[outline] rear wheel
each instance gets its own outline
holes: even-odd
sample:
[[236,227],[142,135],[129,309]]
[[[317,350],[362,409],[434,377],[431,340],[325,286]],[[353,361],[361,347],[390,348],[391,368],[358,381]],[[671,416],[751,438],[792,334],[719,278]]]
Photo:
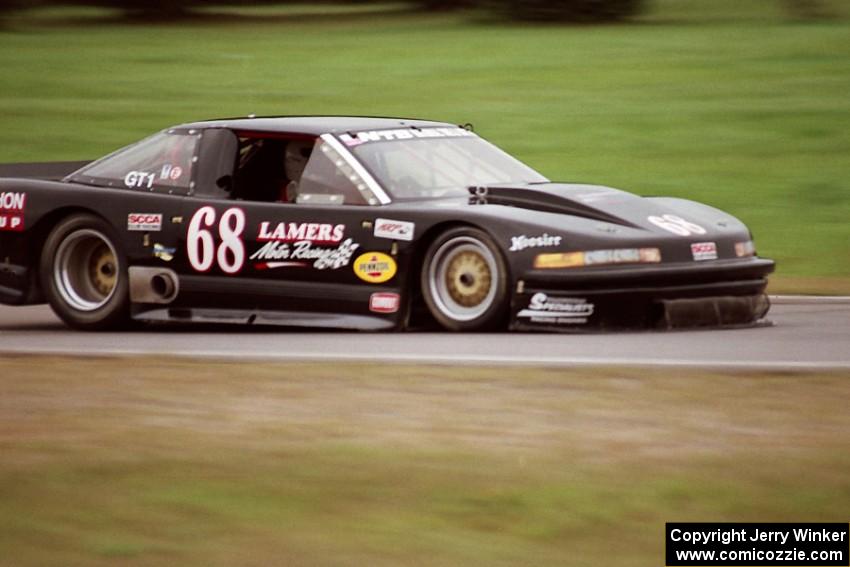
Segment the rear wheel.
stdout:
[[426,304],[434,318],[445,328],[453,331],[486,330],[497,328],[504,323],[507,300],[507,272],[504,260],[490,237],[482,231],[474,228],[456,228],[446,232],[436,239],[428,249],[421,276],[421,285]]
[[41,258],[40,271],[42,288],[52,308],[61,319],[74,328],[97,330],[115,327],[127,322],[129,307],[127,267],[124,256],[110,225],[100,218],[90,214],[79,214],[64,219],[52,231],[45,242]]

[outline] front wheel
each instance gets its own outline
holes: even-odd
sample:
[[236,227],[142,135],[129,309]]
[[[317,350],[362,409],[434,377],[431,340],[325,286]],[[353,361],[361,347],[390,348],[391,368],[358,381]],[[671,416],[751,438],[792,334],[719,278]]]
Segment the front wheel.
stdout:
[[456,228],[443,233],[431,245],[427,251],[421,277],[421,285],[425,301],[433,317],[446,329],[456,331],[491,330],[504,325],[507,305],[507,269],[501,254],[492,239],[483,231],[473,228]]
[[126,260],[114,236],[112,227],[101,218],[88,214],[78,214],[65,219],[56,226],[45,241],[40,264],[41,285],[47,299],[56,314],[69,325],[76,328],[94,330],[116,327],[127,321],[129,308],[128,283]]

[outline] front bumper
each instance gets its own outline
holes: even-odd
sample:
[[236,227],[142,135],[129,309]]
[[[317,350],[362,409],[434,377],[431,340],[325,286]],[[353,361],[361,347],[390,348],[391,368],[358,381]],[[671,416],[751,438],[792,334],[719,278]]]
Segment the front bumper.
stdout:
[[576,331],[595,329],[619,329],[709,327],[753,324],[763,318],[769,308],[765,290],[767,283],[766,276],[774,270],[774,261],[758,258],[739,259],[696,263],[565,270],[530,270],[518,281],[512,304],[511,329],[523,330]]

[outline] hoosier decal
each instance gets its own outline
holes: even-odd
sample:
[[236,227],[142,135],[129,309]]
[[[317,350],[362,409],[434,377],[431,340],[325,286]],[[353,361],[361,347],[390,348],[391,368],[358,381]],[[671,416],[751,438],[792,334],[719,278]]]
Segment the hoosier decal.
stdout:
[[511,245],[508,251],[521,251],[528,248],[549,247],[559,246],[563,238],[559,236],[552,236],[546,233],[541,234],[543,235],[531,237],[524,235],[511,237]]
[[2,192],[0,195],[0,231],[24,231],[24,215],[26,198],[26,194],[21,192]]

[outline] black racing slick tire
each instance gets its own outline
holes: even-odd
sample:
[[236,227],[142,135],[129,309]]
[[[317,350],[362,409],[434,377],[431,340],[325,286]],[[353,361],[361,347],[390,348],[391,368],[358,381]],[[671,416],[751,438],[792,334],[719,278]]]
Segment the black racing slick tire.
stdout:
[[127,261],[113,228],[104,220],[94,215],[81,213],[62,219],[48,236],[42,251],[39,270],[42,289],[54,312],[71,327],[87,330],[101,330],[119,327],[127,323],[129,316],[129,303]]
[[421,274],[421,288],[425,302],[431,314],[445,329],[453,331],[478,331],[495,330],[504,327],[506,319],[508,288],[508,275],[505,261],[497,246],[485,232],[471,227],[462,227],[448,230],[437,238],[429,247],[426,253]]

